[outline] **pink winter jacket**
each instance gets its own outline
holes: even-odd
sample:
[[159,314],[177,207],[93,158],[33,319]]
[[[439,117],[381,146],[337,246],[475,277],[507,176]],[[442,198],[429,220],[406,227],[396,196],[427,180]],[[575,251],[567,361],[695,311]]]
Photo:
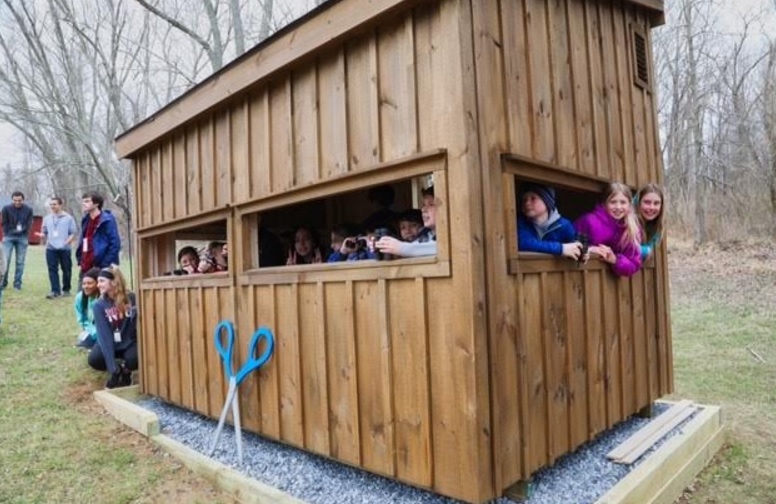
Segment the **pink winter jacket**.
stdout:
[[619,276],[631,276],[640,270],[641,264],[640,246],[633,244],[629,244],[623,247],[621,243],[621,238],[625,230],[623,224],[609,215],[605,208],[602,204],[597,204],[593,211],[583,215],[574,222],[574,226],[578,233],[586,234],[590,245],[608,245],[616,255],[616,261],[612,266],[613,273]]

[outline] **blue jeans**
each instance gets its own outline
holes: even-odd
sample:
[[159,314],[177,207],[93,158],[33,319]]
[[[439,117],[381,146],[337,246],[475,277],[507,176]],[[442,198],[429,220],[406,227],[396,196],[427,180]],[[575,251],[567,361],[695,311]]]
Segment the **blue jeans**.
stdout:
[[14,280],[13,284],[15,288],[21,288],[27,249],[28,245],[28,236],[5,236],[3,240],[3,248],[6,259],[6,275],[1,286],[4,288],[8,285],[8,279],[10,275],[11,253],[15,250],[16,256]]
[[[51,292],[58,295],[64,292],[69,293],[71,289],[72,265],[72,254],[70,249],[52,249],[46,248],[46,260],[48,268],[49,277],[51,288]],[[62,270],[62,283],[60,289],[59,270],[60,265]]]

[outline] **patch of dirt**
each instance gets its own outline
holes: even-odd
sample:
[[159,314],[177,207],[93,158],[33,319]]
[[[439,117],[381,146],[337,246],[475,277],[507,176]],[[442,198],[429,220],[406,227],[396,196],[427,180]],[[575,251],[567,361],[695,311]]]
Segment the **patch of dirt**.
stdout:
[[695,248],[690,241],[670,240],[668,254],[671,295],[673,300],[692,302],[693,299],[701,299],[739,306],[745,309],[771,312],[776,304],[776,242],[736,241],[721,244],[713,243]]
[[93,392],[102,389],[102,383],[95,380],[84,380],[75,383],[63,389],[62,394],[65,401],[74,406],[76,410],[82,413],[95,413],[99,414],[103,411],[102,407],[93,399]]
[[[144,490],[144,494],[133,502],[137,504],[167,504],[171,502],[213,504],[213,503],[234,504],[238,502],[229,494],[222,491],[205,479],[195,474],[184,466],[175,458],[154,444],[150,440],[120,423],[116,422],[113,427],[103,436],[103,441],[113,446],[119,446],[132,452],[139,458],[147,459],[154,458],[156,463],[164,466],[169,473],[154,486]],[[108,415],[101,405],[94,400],[92,392],[103,389],[103,378],[88,379],[75,383],[63,390],[63,398],[81,413],[92,415]]]

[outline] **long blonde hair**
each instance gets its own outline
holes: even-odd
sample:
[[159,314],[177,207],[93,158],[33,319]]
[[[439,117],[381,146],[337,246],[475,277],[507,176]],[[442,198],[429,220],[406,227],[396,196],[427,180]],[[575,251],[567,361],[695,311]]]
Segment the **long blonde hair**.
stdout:
[[624,231],[620,239],[620,245],[624,248],[630,245],[639,248],[641,241],[641,234],[639,224],[633,210],[633,194],[630,187],[622,183],[613,182],[609,184],[604,192],[604,203],[608,203],[611,198],[618,194],[622,194],[626,198],[630,205],[630,209],[628,213],[623,219]]
[[126,286],[126,282],[122,272],[117,265],[114,264],[101,270],[111,272],[114,278],[110,279],[114,286],[112,299],[119,314],[122,316],[127,312],[131,304]]
[[[648,241],[657,234],[663,233],[664,195],[662,188],[656,184],[652,183],[648,183],[638,191],[635,202],[636,206],[636,212],[641,228],[644,232],[643,240]],[[644,220],[639,209],[642,198],[648,194],[657,194],[661,202],[660,211],[657,217],[651,221]]]

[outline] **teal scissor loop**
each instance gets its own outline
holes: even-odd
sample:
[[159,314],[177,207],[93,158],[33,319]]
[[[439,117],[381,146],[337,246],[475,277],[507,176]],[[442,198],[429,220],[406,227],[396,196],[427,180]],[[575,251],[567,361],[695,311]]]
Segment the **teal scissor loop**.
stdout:
[[[274,350],[274,337],[270,329],[266,326],[262,326],[254,332],[249,345],[249,350],[246,361],[235,375],[233,364],[233,350],[235,338],[235,332],[233,323],[228,320],[223,320],[216,325],[214,338],[217,351],[222,359],[226,375],[228,379],[234,378],[237,385],[241,383],[247,375],[264,365],[270,358]],[[260,340],[266,340],[266,345],[261,355],[257,357],[257,352]],[[226,332],[227,343],[225,348],[222,341],[224,329]]]

